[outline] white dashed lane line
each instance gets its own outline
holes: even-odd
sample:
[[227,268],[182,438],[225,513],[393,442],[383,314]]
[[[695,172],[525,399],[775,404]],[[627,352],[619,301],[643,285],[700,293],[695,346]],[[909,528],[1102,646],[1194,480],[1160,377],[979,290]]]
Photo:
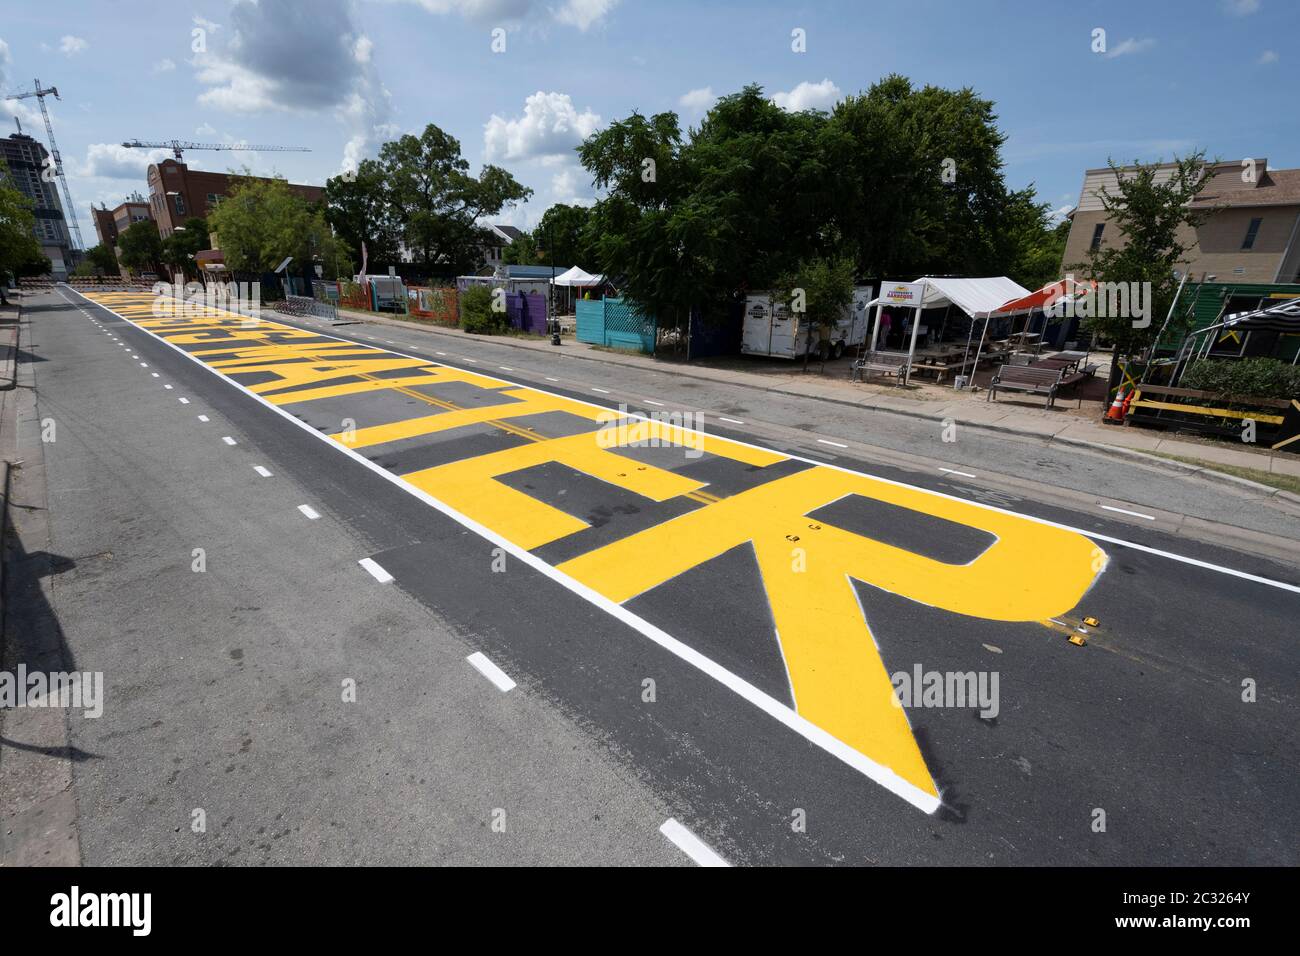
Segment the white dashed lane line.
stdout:
[[604,389],[596,387],[592,387],[593,391],[604,394],[610,394],[609,390]]
[[480,652],[476,652],[465,658],[468,662],[502,692],[507,692],[518,685],[494,663]]
[[259,475],[263,477],[273,477],[272,473],[266,468],[260,465],[253,465],[253,470]]
[[371,558],[363,558],[357,562],[380,583],[388,583],[394,580],[392,576],[381,566]]
[[746,424],[743,421],[728,417],[718,416],[720,421],[736,424]]
[[298,510],[310,520],[316,520],[320,518],[320,514],[308,505],[304,504],[298,506]]
[[944,467],[940,467],[939,470],[945,473],[971,478],[976,478],[977,476],[971,473],[948,468]]
[[236,440],[229,436],[223,436],[223,441],[227,444],[233,446],[237,444]]
[[197,415],[198,421],[205,423],[209,421],[209,417],[205,415]]
[[665,407],[665,403],[647,399],[643,399],[644,403],[647,404],[661,407]]
[[1115,507],[1100,505],[1103,510],[1107,510],[1112,512],[1119,513],[1152,521],[1156,520],[1155,516]]
[[817,439],[818,443],[824,444],[830,446],[840,448],[847,448],[847,444],[840,443],[819,438]]
[[705,867],[726,867],[731,866],[725,860],[674,818],[670,818],[659,827],[660,832],[698,865]]

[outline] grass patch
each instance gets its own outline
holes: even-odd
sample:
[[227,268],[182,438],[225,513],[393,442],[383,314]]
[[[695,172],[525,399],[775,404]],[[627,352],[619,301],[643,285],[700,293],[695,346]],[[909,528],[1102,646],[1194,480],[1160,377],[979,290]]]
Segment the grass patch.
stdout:
[[1300,477],[1275,473],[1258,469],[1229,465],[1154,451],[1145,453],[1151,455],[1184,463],[1227,474],[1300,495]]

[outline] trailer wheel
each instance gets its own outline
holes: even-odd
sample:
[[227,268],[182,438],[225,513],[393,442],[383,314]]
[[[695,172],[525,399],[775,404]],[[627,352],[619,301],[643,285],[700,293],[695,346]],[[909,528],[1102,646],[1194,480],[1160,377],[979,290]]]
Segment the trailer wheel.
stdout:
[[821,362],[827,361],[831,353],[831,347],[829,343],[823,340],[818,343],[816,351],[816,357]]
[[843,355],[845,350],[845,344],[842,340],[834,343],[833,353],[832,357],[836,360],[840,359]]

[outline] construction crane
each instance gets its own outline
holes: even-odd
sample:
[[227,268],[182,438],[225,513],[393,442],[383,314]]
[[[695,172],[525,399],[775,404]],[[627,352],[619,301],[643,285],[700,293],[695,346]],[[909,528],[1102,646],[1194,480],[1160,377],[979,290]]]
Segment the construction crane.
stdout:
[[218,150],[267,151],[283,152],[288,151],[307,152],[312,150],[304,147],[255,145],[215,144],[173,140],[157,142],[136,139],[124,142],[120,145],[127,148],[164,148],[171,149],[176,160],[183,161],[183,151],[187,149]]
[[34,97],[38,100],[46,128],[51,157],[54,162],[54,168],[61,185],[66,207],[65,220],[69,226],[77,249],[82,251],[85,247],[83,243],[71,194],[62,165],[60,152],[56,143],[50,118],[45,103],[45,95],[52,95],[56,100],[61,99],[56,87],[42,88],[39,79],[35,79],[33,89],[7,95],[5,99],[18,100]]

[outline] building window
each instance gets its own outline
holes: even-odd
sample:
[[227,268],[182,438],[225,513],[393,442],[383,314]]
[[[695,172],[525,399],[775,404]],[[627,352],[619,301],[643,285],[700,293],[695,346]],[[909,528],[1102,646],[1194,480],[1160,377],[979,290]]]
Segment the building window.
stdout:
[[175,200],[176,211],[178,215],[182,216],[186,214],[186,208],[183,195],[177,194]]
[[1248,250],[1252,249],[1256,240],[1258,232],[1262,223],[1262,218],[1251,218],[1246,234],[1241,247],[1242,250]]
[[1095,225],[1093,234],[1090,245],[1090,250],[1096,251],[1101,246],[1102,238],[1105,226],[1105,223],[1099,223]]

